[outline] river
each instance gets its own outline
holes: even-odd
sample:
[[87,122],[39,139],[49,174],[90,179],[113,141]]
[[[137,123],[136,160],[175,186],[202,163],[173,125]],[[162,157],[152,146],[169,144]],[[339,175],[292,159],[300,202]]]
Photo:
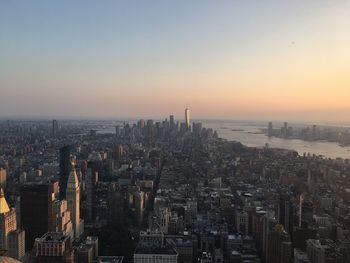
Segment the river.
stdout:
[[286,139],[274,137],[269,137],[264,134],[261,134],[261,129],[267,128],[267,123],[257,122],[233,121],[203,120],[203,127],[211,128],[217,131],[219,137],[229,140],[241,142],[244,145],[252,147],[261,147],[266,145],[266,143],[272,148],[279,148],[295,150],[301,155],[305,153],[320,155],[330,158],[339,158],[350,159],[350,147],[343,147],[334,142],[329,142],[307,141],[296,139]]
[[[211,120],[199,120],[203,123],[203,127],[210,128],[217,131],[219,137],[232,141],[237,141],[247,146],[254,147],[262,147],[267,144],[272,148],[277,148],[288,149],[297,151],[300,155],[307,153],[319,155],[330,158],[339,158],[350,159],[350,147],[341,147],[338,143],[332,142],[307,141],[296,139],[286,139],[274,137],[269,137],[261,133],[261,129],[267,129],[267,122],[237,121]],[[105,128],[99,130],[98,133],[115,133],[114,125],[117,124],[122,126],[124,121],[122,121],[108,123]],[[298,126],[298,123],[291,123],[291,126]],[[134,121],[129,121],[129,123],[134,123]],[[278,123],[277,125],[274,127],[278,127]]]

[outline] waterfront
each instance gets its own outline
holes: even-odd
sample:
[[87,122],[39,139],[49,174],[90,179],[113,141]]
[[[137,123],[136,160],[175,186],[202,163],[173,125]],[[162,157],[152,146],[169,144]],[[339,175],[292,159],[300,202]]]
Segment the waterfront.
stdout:
[[320,155],[331,158],[338,158],[338,157],[350,159],[350,147],[341,147],[338,143],[330,142],[307,141],[296,139],[285,139],[274,137],[269,137],[261,133],[261,129],[266,129],[267,123],[260,122],[230,121],[204,120],[203,125],[208,128],[211,128],[217,131],[219,137],[229,140],[238,141],[247,146],[254,147],[262,147],[266,145],[266,143],[272,148],[279,148],[295,150],[301,155],[305,153]]
[[[334,142],[306,141],[297,139],[285,139],[274,137],[268,137],[260,131],[267,128],[267,122],[237,121],[215,120],[199,120],[203,123],[203,127],[210,128],[217,131],[219,137],[227,140],[240,142],[245,145],[251,147],[263,147],[267,144],[272,148],[277,148],[295,150],[301,155],[305,153],[320,155],[329,158],[339,158],[350,159],[350,147],[343,147]],[[104,122],[104,127],[99,128],[98,133],[115,133],[115,125],[121,126],[125,123],[134,123],[138,120],[130,120],[123,122],[125,121]],[[293,125],[307,125],[303,124],[293,123]]]

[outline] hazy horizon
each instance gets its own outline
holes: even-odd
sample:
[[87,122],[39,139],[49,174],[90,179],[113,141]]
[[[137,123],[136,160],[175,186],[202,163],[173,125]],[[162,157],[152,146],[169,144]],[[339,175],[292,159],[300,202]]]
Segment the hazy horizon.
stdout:
[[172,114],[181,119],[186,105],[190,108],[192,119],[209,119],[349,123],[350,119],[350,1],[337,0],[291,1],[270,1],[224,1],[220,2],[204,1],[150,1],[142,3],[101,1],[35,1],[25,2],[1,1],[0,8],[0,118],[97,118],[101,119],[122,118],[162,118]]
[[[169,115],[163,115],[161,116],[130,116],[112,117],[114,116],[106,117],[101,117],[97,116],[93,117],[89,116],[0,116],[0,121],[38,121],[51,122],[52,120],[63,121],[96,121],[105,122],[103,121],[120,122],[129,121],[136,122],[142,119],[147,120],[151,119],[155,121],[162,121],[166,119],[169,120]],[[292,125],[298,125],[307,126],[314,125],[323,126],[346,127],[350,127],[350,121],[333,121],[311,120],[287,119],[275,119],[233,118],[207,118],[204,117],[200,118],[190,118],[191,123],[194,122],[219,122],[226,123],[224,122],[241,123],[247,123],[254,124],[252,123],[262,124],[267,126],[268,122],[272,122],[276,125],[283,125],[284,122],[287,122]],[[184,117],[180,116],[174,115],[176,121],[184,122]]]

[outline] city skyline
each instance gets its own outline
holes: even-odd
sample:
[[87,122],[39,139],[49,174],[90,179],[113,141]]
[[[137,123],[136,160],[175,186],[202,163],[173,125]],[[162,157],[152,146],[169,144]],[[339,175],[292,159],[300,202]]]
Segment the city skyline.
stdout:
[[107,2],[103,5],[96,2],[72,2],[49,3],[41,1],[26,3],[1,2],[0,7],[0,88],[2,92],[0,107],[0,118],[121,118],[132,117],[155,118],[174,113],[180,119],[187,104],[194,119],[212,118],[233,119],[348,122],[350,109],[348,102],[350,98],[350,70],[348,66],[350,39],[348,32],[350,25],[350,4],[346,1],[297,1],[282,3],[277,1],[223,2],[219,4],[205,1],[185,3],[157,1],[136,4]]
[[193,122],[189,128],[190,112],[186,109],[181,124],[171,114],[169,120],[157,121],[140,119],[137,123],[120,124],[113,121],[0,121],[1,150],[0,163],[0,196],[1,206],[0,217],[1,259],[12,257],[11,262],[41,262],[74,263],[115,262],[156,263],[223,262],[227,263],[242,262],[245,258],[252,262],[286,263],[297,262],[346,262],[350,255],[348,226],[350,177],[350,129],[345,127],[295,126],[285,122],[280,126],[270,122],[259,128],[239,121],[237,127],[225,122]]
[[346,263],[350,258],[350,0],[260,0],[122,1],[106,0],[16,1],[2,0],[0,4],[0,262],[25,263],[257,263]]

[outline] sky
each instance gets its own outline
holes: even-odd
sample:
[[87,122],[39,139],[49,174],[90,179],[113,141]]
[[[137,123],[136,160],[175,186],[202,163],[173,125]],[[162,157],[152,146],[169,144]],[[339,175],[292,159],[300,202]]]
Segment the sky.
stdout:
[[160,117],[174,114],[178,117],[183,117],[185,106],[189,107],[194,118],[244,119],[260,120],[321,121],[350,122],[350,0],[318,0],[298,1],[262,0],[212,1],[201,0],[100,1],[68,1],[23,1],[1,0],[0,5],[0,117],[37,117],[60,118],[83,117],[87,118]]

